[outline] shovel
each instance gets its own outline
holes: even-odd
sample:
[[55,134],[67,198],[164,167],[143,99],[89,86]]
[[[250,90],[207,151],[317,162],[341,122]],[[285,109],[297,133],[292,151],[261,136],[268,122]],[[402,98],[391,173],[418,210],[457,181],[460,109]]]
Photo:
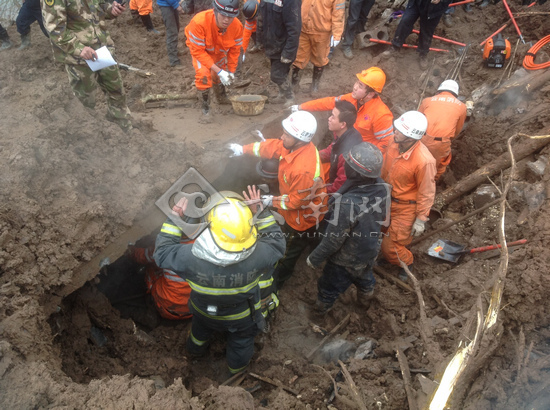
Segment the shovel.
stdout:
[[[479,247],[470,249],[466,249],[466,246],[450,241],[440,239],[432,245],[428,250],[428,255],[436,258],[441,259],[455,263],[457,263],[460,257],[464,254],[470,254],[483,252],[501,248],[501,244]],[[509,247],[520,245],[527,243],[527,239],[523,239],[506,244]]]

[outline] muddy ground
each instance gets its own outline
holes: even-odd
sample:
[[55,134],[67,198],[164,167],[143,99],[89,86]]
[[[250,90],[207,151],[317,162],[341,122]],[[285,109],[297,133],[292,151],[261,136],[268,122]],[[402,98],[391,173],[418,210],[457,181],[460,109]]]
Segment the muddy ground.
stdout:
[[[226,379],[223,340],[215,340],[207,358],[191,360],[183,348],[189,325],[149,317],[141,295],[141,271],[122,257],[126,243],[151,240],[159,223],[154,202],[191,166],[213,179],[223,174],[229,153],[224,146],[229,140],[252,142],[247,131],[265,125],[266,135],[276,136],[283,107],[268,104],[260,117],[237,117],[228,106],[216,106],[213,125],[198,124],[199,110],[193,99],[184,100],[153,109],[139,100],[148,94],[173,93],[193,95],[193,70],[180,33],[183,70],[169,68],[163,36],[151,36],[126,13],[110,25],[119,61],[154,73],[147,78],[123,71],[129,103],[140,124],[128,134],[104,119],[105,107],[101,94],[95,111],[85,109],[71,93],[63,67],[54,63],[50,45],[34,24],[30,50],[8,50],[0,55],[0,188],[3,200],[0,209],[0,407],[8,409],[49,408],[271,408],[351,408],[351,396],[341,388],[344,399],[331,399],[331,377],[339,377],[335,358],[343,359],[368,409],[407,409],[407,398],[394,349],[396,342],[406,353],[419,403],[424,403],[431,390],[419,382],[420,374],[437,381],[445,362],[430,361],[420,333],[417,297],[377,275],[376,299],[367,311],[358,306],[351,288],[324,319],[312,314],[319,271],[309,270],[302,261],[281,294],[281,305],[272,319],[270,333],[259,337],[250,371],[287,387],[287,391],[248,376],[238,387],[219,386]],[[550,332],[548,286],[549,204],[545,201],[550,173],[534,174],[523,163],[509,198],[505,225],[508,241],[527,238],[529,243],[511,253],[500,316],[503,326],[494,352],[465,383],[463,394],[451,404],[453,408],[498,409],[549,408]],[[415,273],[420,281],[435,342],[448,361],[463,335],[467,317],[479,294],[486,310],[499,257],[465,256],[457,266],[431,259],[424,252],[437,236],[473,246],[497,243],[498,209],[491,209],[415,246]],[[547,84],[523,96],[516,95],[497,107],[487,95],[480,98],[465,130],[454,144],[453,163],[437,189],[442,191],[506,151],[505,140],[513,134],[546,135],[550,129],[550,88]],[[418,68],[415,53],[407,49],[391,59],[383,58],[384,45],[356,51],[356,57],[348,62],[337,48],[322,81],[321,94],[333,96],[351,88],[355,73],[374,64],[383,68],[389,77],[382,97],[396,116],[418,106],[426,74]],[[483,86],[495,87],[503,72],[483,67],[479,43],[508,20],[502,3],[466,13],[460,7],[454,15],[455,27],[438,26],[437,35],[472,44],[460,72],[461,95],[468,99]],[[269,62],[260,54],[248,54],[242,73],[253,82],[236,93],[276,93],[269,83]],[[425,95],[431,95],[456,63],[458,46],[450,46],[451,53],[428,55],[435,58]],[[533,15],[517,19],[526,41],[539,41],[549,30],[548,15]],[[331,331],[349,313],[349,323],[311,363],[305,357],[324,337],[312,324]],[[434,227],[472,211],[477,203],[470,194],[450,204]],[[353,357],[356,347],[372,340],[375,350],[364,359]],[[374,6],[368,28],[380,23],[385,3]],[[298,101],[307,101],[310,73],[304,74]],[[513,11],[550,11],[548,4],[525,9],[513,2]],[[112,264],[101,271],[98,263],[108,248]],[[515,46],[517,37],[511,25],[504,32]],[[158,29],[164,31],[159,11],[152,17]],[[550,151],[545,149],[527,158],[531,162]],[[7,28],[17,46],[15,25]],[[517,54],[523,56],[529,47],[519,45]],[[320,146],[327,143],[324,135],[316,136]],[[445,44],[434,40],[433,47],[444,48]],[[499,175],[492,180],[502,187]]]

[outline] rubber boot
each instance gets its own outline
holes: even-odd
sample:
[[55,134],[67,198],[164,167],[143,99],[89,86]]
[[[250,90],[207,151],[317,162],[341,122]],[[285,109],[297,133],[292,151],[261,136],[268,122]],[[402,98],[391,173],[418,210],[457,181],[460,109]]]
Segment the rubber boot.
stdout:
[[325,67],[318,67],[314,66],[313,69],[312,81],[311,88],[311,95],[314,96],[318,95],[319,91],[319,85],[322,75],[324,68]]
[[214,92],[216,99],[218,103],[224,105],[231,104],[231,103],[227,95],[225,86],[221,84],[217,84],[215,85],[214,86]]
[[138,10],[135,10],[131,9],[130,11],[133,22],[137,25],[140,24],[140,16]]
[[[408,280],[408,276],[404,268],[400,268],[398,275],[398,278],[403,282],[407,282]],[[408,265],[408,269],[412,272],[412,266],[414,265],[410,264],[412,265]]]
[[30,38],[30,32],[29,34],[23,35],[21,35],[21,44],[18,48],[18,50],[23,50],[29,47],[31,43]]
[[324,315],[333,308],[333,304],[322,302],[321,300],[317,299],[315,305],[315,311],[320,314],[323,315]]
[[206,123],[211,123],[210,104],[210,91],[208,88],[207,90],[199,91],[198,94],[199,102],[201,103],[202,113],[201,117],[199,119],[199,123],[208,124]]
[[374,295],[374,290],[369,291],[367,292],[359,290],[357,292],[357,299],[359,304],[366,308],[369,308],[373,299]]
[[300,82],[301,74],[301,70],[297,67],[293,65],[292,67],[291,80],[293,91],[295,93],[299,92],[300,88],[299,86]]
[[147,15],[143,15],[142,14],[141,19],[148,32],[152,33],[153,34],[159,34],[161,33],[154,28],[152,20],[150,14]]
[[342,49],[343,54],[346,59],[353,59],[354,56],[352,50],[350,46],[344,46]]
[[11,48],[13,45],[10,39],[9,38],[2,40],[2,45],[0,47],[0,51],[6,50]]
[[288,107],[294,103],[294,94],[292,90],[292,86],[287,78],[284,83],[278,86],[279,87],[279,91],[278,95],[274,98],[270,100],[271,103],[276,104],[283,104]]

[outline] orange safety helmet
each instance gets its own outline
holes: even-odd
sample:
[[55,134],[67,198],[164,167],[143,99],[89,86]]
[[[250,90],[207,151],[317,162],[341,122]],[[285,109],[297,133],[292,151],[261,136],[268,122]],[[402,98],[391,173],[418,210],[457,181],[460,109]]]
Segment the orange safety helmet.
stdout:
[[371,67],[365,70],[364,70],[356,75],[359,80],[360,81],[371,88],[378,93],[381,93],[386,81],[386,76],[384,72],[380,68],[376,67]]

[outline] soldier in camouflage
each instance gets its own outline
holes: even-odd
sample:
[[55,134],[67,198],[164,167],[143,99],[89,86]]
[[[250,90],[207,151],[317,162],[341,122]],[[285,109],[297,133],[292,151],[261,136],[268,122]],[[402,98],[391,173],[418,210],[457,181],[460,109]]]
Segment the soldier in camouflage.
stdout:
[[126,97],[124,93],[122,79],[117,65],[112,66],[93,72],[84,61],[98,59],[95,50],[106,45],[114,58],[114,44],[106,28],[105,19],[117,18],[125,9],[124,5],[114,2],[112,4],[104,0],[81,0],[77,1],[61,0],[41,0],[42,12],[45,27],[49,34],[56,61],[64,63],[73,92],[85,106],[93,109],[95,105],[95,97],[93,92],[96,87],[93,76],[107,97],[108,111],[106,118],[118,124],[122,129],[127,130],[132,129],[130,113],[126,103]]

